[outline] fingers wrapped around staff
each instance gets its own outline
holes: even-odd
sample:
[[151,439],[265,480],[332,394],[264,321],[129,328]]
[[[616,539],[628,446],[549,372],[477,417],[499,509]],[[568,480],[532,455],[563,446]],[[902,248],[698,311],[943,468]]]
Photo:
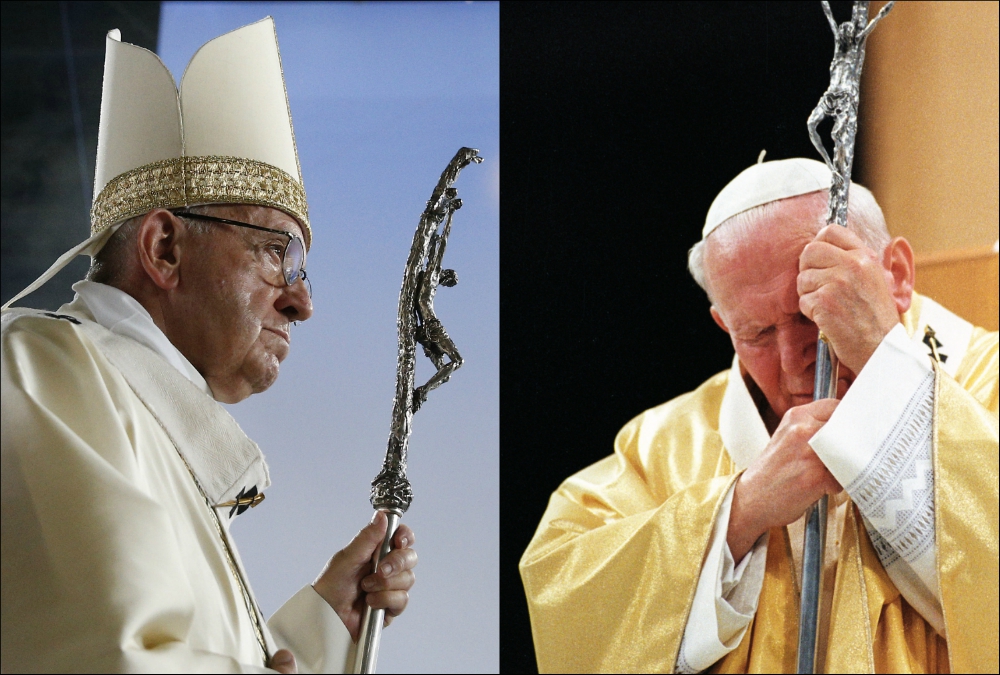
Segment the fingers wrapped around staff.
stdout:
[[[385,609],[385,625],[389,624],[393,618],[404,611],[408,602],[408,592],[414,584],[415,576],[412,570],[417,564],[417,554],[414,549],[401,547],[393,550],[378,564],[378,571],[365,577],[361,584],[366,593],[365,601],[372,609]],[[394,537],[394,544],[400,546],[405,541],[407,546],[412,545],[414,539],[412,531],[402,525]]]
[[875,251],[868,247],[856,233],[837,225],[824,227],[800,254],[796,288],[799,295],[799,309],[804,316],[819,326],[844,364],[853,372],[859,373],[883,338],[899,320],[899,312],[892,291],[894,278]]
[[393,537],[393,549],[404,549],[413,547],[415,543],[415,536],[410,527],[403,523],[401,523],[398,527]]
[[834,225],[826,227],[819,232],[814,240],[805,246],[799,260],[798,291],[800,296],[814,291],[823,285],[839,277],[837,270],[859,273],[864,265],[881,267],[878,258],[858,236],[846,228]]

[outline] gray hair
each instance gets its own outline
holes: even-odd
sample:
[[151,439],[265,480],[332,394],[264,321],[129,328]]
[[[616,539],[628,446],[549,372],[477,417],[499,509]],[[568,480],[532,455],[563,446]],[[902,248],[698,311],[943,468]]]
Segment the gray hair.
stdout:
[[[127,269],[134,250],[139,227],[147,214],[141,214],[125,221],[92,259],[91,264],[86,276],[87,280],[121,288],[126,282]],[[186,219],[187,228],[199,233],[203,233],[210,229],[211,225],[200,220]],[[217,205],[200,205],[187,208],[189,212],[207,215]]]
[[[882,211],[872,193],[863,186],[856,183],[851,185],[848,207],[848,226],[871,248],[877,252],[882,252],[891,240]],[[708,237],[725,228],[741,234],[746,233],[758,222],[774,217],[782,200],[777,200],[746,210],[723,221]],[[704,263],[706,238],[698,242],[690,249],[688,257],[688,268],[695,281],[711,297],[706,280]],[[800,195],[815,202],[816,210],[825,216],[828,197],[827,191],[823,190]]]

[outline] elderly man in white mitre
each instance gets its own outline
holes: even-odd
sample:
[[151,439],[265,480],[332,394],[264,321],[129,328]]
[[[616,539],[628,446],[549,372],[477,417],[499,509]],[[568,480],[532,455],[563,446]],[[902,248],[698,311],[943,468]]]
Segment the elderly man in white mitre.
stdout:
[[365,605],[386,609],[386,623],[405,608],[416,562],[413,531],[402,525],[394,538],[395,549],[372,575],[371,558],[388,525],[381,513],[306,586],[265,623],[229,533],[229,520],[258,503],[270,481],[263,455],[218,402],[234,403],[271,386],[290,347],[289,325],[313,315],[305,269],[311,234],[273,23],[269,18],[208,42],[191,61],[179,89],[155,54],[121,41],[117,30],[108,34],[91,235],[12,301],[36,289],[78,252],[94,256],[88,280],[75,283],[76,298],[55,312],[3,307],[2,326],[2,671],[188,672],[341,672],[350,667]]
[[[889,237],[881,210],[870,193],[857,183],[850,188],[848,228],[825,224],[830,173],[824,164],[804,158],[760,163],[745,170],[724,188],[709,209],[702,240],[690,251],[690,271],[710,297],[712,318],[731,338],[736,353],[731,368],[709,379],[698,389],[639,415],[617,434],[614,454],[567,479],[555,493],[519,566],[528,599],[539,669],[544,672],[795,672],[803,541],[803,512],[824,494],[830,495],[816,672],[998,672],[998,334],[977,328],[915,291],[913,253],[906,239]],[[818,331],[824,334],[841,360],[838,399],[812,401]]]

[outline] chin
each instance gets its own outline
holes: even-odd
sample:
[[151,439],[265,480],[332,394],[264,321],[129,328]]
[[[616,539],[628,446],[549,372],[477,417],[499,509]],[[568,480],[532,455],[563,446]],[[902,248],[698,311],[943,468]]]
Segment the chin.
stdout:
[[272,369],[268,369],[252,382],[253,393],[260,393],[268,389],[278,379],[279,370],[277,366]]
[[259,362],[251,365],[246,371],[246,379],[250,386],[252,393],[260,393],[268,389],[278,378],[280,366],[280,361],[278,357],[272,354],[266,354]]

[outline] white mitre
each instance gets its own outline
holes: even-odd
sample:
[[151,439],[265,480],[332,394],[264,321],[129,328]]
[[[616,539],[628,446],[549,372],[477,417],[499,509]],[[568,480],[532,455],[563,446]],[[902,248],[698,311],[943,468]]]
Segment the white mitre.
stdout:
[[286,212],[301,224],[307,249],[312,243],[308,212],[273,19],[269,17],[209,41],[192,57],[177,89],[173,76],[155,53],[121,41],[118,28],[108,33],[91,222],[91,237],[61,256],[42,276],[5,304],[4,309],[41,286],[77,255],[95,255],[124,221],[155,208],[174,208],[208,204],[236,203],[269,206]]
[[721,224],[737,214],[763,204],[830,188],[832,175],[825,163],[810,159],[798,158],[764,162],[762,152],[756,164],[744,170],[724,187],[716,197],[709,209],[703,231],[703,240]]

